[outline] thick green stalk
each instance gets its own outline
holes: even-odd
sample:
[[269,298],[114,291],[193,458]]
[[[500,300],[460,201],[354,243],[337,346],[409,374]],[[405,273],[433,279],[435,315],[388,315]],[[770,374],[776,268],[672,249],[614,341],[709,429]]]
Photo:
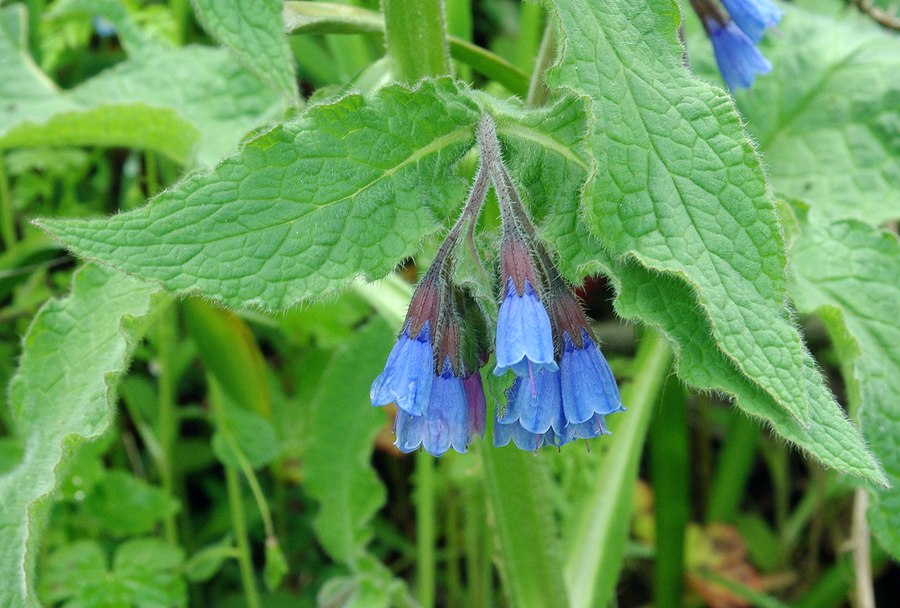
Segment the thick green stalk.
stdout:
[[539,457],[512,447],[499,449],[481,449],[485,480],[500,557],[497,563],[507,592],[511,599],[511,605],[521,608],[544,608],[550,606],[567,606],[566,591],[562,581],[559,535],[552,511],[552,485],[543,462]]
[[412,82],[430,76],[450,74],[450,63],[443,11],[443,3],[439,0],[383,0],[383,10],[385,18],[385,35],[388,54],[394,61],[399,78]]
[[641,454],[652,414],[657,408],[657,400],[672,361],[672,351],[665,339],[649,331],[640,342],[635,361],[637,372],[632,381],[622,391],[623,402],[630,408],[627,413],[617,414],[609,418],[612,434],[598,476],[589,486],[589,494],[578,511],[578,519],[572,524],[574,532],[566,537],[574,539],[565,562],[564,578],[569,596],[571,608],[584,608],[607,605],[614,591],[622,565],[624,545],[627,539],[635,483]]
[[419,602],[422,608],[433,608],[435,600],[435,568],[436,523],[434,489],[434,460],[432,456],[421,451],[416,458],[415,498],[416,502],[417,564],[417,582]]
[[663,392],[662,403],[650,429],[650,450],[655,511],[656,552],[654,570],[654,605],[658,608],[676,608],[682,605],[684,570],[684,547],[685,531],[689,518],[690,462],[687,414],[684,389],[676,379],[670,378]]

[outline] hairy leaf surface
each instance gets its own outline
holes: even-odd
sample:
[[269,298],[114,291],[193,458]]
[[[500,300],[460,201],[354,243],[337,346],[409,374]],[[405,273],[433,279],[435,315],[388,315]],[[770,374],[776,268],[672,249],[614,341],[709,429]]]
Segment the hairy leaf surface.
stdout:
[[797,9],[787,9],[779,29],[782,35],[768,36],[764,51],[773,64],[773,73],[755,83],[752,92],[739,92],[737,102],[767,161],[768,172],[777,191],[811,202],[810,219],[822,222],[851,217],[875,225],[900,216],[900,81],[900,41],[896,36],[853,18],[830,19]]
[[241,0],[230,2],[217,2],[213,0],[194,0],[193,4],[199,18],[210,33],[232,51],[242,64],[280,93],[293,105],[299,104],[299,95],[294,74],[293,57],[287,42],[282,14],[283,0]]
[[246,134],[279,114],[282,106],[277,94],[260,85],[260,81],[236,62],[226,50],[194,46],[177,49],[154,46],[103,72],[68,91],[60,91],[28,56],[20,35],[27,30],[21,4],[3,9],[0,21],[0,98],[5,99],[0,111],[0,148],[35,145],[89,145],[135,147],[158,151],[186,164],[210,165],[234,148]]
[[745,376],[768,392],[780,407],[806,425],[809,420],[809,395],[803,380],[803,344],[785,309],[784,248],[774,207],[766,193],[762,169],[727,94],[701,82],[684,70],[677,33],[680,17],[678,5],[668,0],[594,3],[581,0],[556,2],[563,32],[561,57],[549,80],[557,88],[571,88],[592,98],[594,122],[588,146],[598,165],[585,190],[587,224],[617,257],[632,257],[647,268],[682,277],[695,289],[699,306],[707,313],[717,345]]
[[413,91],[400,86],[385,87],[370,102],[355,94],[328,105],[316,106],[297,119],[247,142],[241,152],[209,172],[193,175],[136,211],[107,218],[85,221],[42,220],[42,224],[82,257],[94,258],[140,276],[160,281],[167,289],[180,292],[198,292],[232,306],[282,308],[346,285],[355,276],[381,277],[418,248],[421,237],[437,227],[428,206],[465,200],[465,182],[452,170],[456,161],[472,144],[474,125],[480,116],[477,106],[448,80],[426,81]]
[[21,606],[34,604],[34,565],[44,519],[50,504],[50,498],[58,482],[58,469],[65,466],[74,445],[100,436],[109,428],[113,414],[113,400],[117,377],[124,372],[135,341],[135,318],[146,316],[150,308],[150,298],[157,288],[111,270],[88,266],[75,274],[72,294],[63,300],[52,300],[40,310],[25,337],[20,367],[11,384],[11,404],[18,435],[25,440],[24,459],[0,479],[0,544],[4,549],[0,554],[0,605]]
[[900,559],[900,452],[897,448],[900,426],[900,289],[897,282],[900,272],[900,243],[895,235],[852,220],[823,225],[801,220],[802,231],[795,245],[793,261],[793,297],[800,311],[817,314],[826,324],[844,365],[850,401],[857,406],[864,436],[883,465],[892,488],[878,488],[871,493],[869,514],[871,527],[885,548]]
[[319,380],[320,389],[311,402],[309,441],[306,453],[306,490],[321,505],[313,526],[323,547],[334,559],[355,567],[365,554],[371,533],[370,520],[385,501],[385,491],[370,463],[374,435],[386,422],[383,408],[373,408],[369,403],[368,390],[372,380],[380,373],[390,347],[393,333],[381,320],[375,320],[357,333],[336,351]]

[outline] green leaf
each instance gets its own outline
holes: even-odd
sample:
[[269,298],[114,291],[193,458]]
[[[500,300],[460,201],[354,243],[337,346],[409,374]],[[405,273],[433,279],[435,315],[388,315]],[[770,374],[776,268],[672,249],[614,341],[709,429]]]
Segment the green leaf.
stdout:
[[735,373],[733,365],[722,353],[712,337],[708,320],[693,303],[692,289],[677,278],[659,276],[633,262],[602,261],[599,255],[594,262],[614,279],[618,295],[615,305],[617,313],[627,319],[639,319],[658,329],[673,341],[677,356],[677,373],[685,382],[701,390],[717,391],[733,397],[736,405],[749,415],[761,419],[786,440],[796,445],[826,465],[843,473],[883,485],[887,483],[884,474],[863,441],[860,432],[847,418],[842,409],[828,390],[814,360],[807,352],[804,356],[802,378],[815,406],[810,411],[810,426],[803,425],[774,403],[770,395],[740,374]]
[[186,606],[186,585],[178,570],[184,560],[183,551],[155,538],[129,540],[117,549],[114,560],[113,574],[130,598],[130,603],[137,608],[149,608]]
[[266,376],[266,365],[255,337],[245,322],[233,313],[212,307],[201,300],[194,298],[185,301],[183,305],[185,323],[198,347],[199,353],[205,367],[217,380],[235,406],[254,412],[264,418],[271,418],[271,397]]
[[232,2],[217,2],[213,0],[192,0],[198,17],[210,34],[232,51],[243,65],[284,96],[291,105],[298,105],[300,100],[294,72],[293,57],[286,38],[284,21],[282,17],[283,0],[239,0]]
[[413,90],[394,85],[380,90],[370,101],[353,94],[331,104],[312,107],[302,116],[247,143],[239,155],[228,159],[210,172],[193,175],[138,210],[108,218],[84,221],[41,220],[41,224],[83,257],[94,258],[143,277],[161,282],[168,290],[199,293],[234,307],[253,305],[279,309],[345,285],[356,275],[384,276],[400,259],[418,250],[422,236],[436,228],[428,209],[456,208],[465,198],[466,183],[452,171],[453,164],[472,143],[474,126],[480,115],[477,106],[449,80],[426,81]]
[[57,550],[49,558],[42,583],[42,598],[50,602],[67,601],[65,607],[91,606],[97,608],[121,608],[131,606],[138,608],[161,608],[186,606],[186,584],[177,571],[183,560],[182,551],[157,539],[147,538],[131,540],[119,546],[115,556],[112,572],[107,570],[107,558],[102,548],[95,541],[80,541]]
[[289,568],[285,557],[276,539],[269,539],[266,541],[265,554],[265,563],[263,577],[266,588],[269,592],[273,592],[279,588],[284,578],[289,573]]
[[256,469],[275,460],[279,452],[277,437],[273,426],[264,418],[255,412],[240,408],[223,394],[225,405],[220,428],[213,434],[212,441],[213,452],[221,463],[236,469],[241,469],[241,459],[235,452],[236,447],[252,468]]
[[107,558],[103,550],[96,542],[84,540],[65,546],[51,554],[45,566],[41,582],[41,595],[43,600],[54,603],[80,596],[96,593],[102,586],[106,574]]
[[104,476],[92,489],[84,503],[85,510],[94,517],[101,528],[115,536],[130,536],[150,533],[158,521],[178,510],[179,504],[177,500],[169,496],[162,490],[123,471],[111,471]]
[[257,79],[234,61],[226,50],[199,47],[171,48],[155,45],[151,52],[141,52],[68,91],[60,91],[27,55],[19,39],[26,17],[21,5],[13,5],[0,11],[0,97],[5,101],[0,113],[0,148],[30,145],[91,145],[136,147],[159,151],[182,163],[212,164],[234,148],[245,135],[279,113],[282,106],[276,94],[261,86]]
[[736,94],[737,102],[766,157],[767,170],[777,191],[812,202],[810,218],[821,223],[850,217],[875,225],[900,216],[900,138],[896,137],[900,124],[900,79],[900,38],[843,13],[838,21],[784,5],[785,15],[778,28],[781,35],[767,36],[762,49],[773,65],[772,74],[758,80],[751,91]]
[[284,4],[284,21],[286,31],[293,34],[363,33],[382,33],[384,29],[384,19],[381,13],[360,7],[332,2],[316,2],[287,0]]
[[[141,148],[160,152],[183,164],[189,163],[201,134],[191,123],[183,119],[174,110],[151,107],[141,103],[119,104],[109,104],[94,108],[78,109],[61,109],[68,104],[61,101],[59,110],[44,120],[39,118],[35,121],[27,120],[10,129],[0,137],[0,147],[9,148],[32,146],[97,146]],[[140,129],[135,129],[135,124],[145,125]]]
[[196,583],[208,580],[218,573],[226,559],[234,556],[235,550],[231,536],[227,535],[217,542],[201,549],[193,554],[184,566],[184,573],[188,580]]
[[801,218],[802,231],[794,248],[792,294],[799,311],[817,314],[824,322],[842,361],[851,405],[857,407],[864,436],[883,465],[892,488],[876,488],[871,491],[869,514],[870,526],[884,548],[900,560],[900,453],[897,448],[897,439],[900,435],[900,327],[896,324],[900,314],[900,244],[896,235],[853,220],[849,220],[823,225]]
[[370,406],[368,394],[370,384],[382,369],[393,339],[393,331],[377,318],[365,326],[336,351],[319,380],[319,392],[311,399],[306,457],[306,490],[321,506],[312,525],[322,546],[333,559],[355,567],[365,554],[372,532],[370,521],[385,500],[385,490],[370,464],[374,435],[386,422],[384,409]]
[[803,380],[803,345],[785,307],[784,247],[772,201],[766,195],[763,171],[729,98],[724,92],[698,81],[684,68],[677,33],[681,15],[677,4],[668,0],[592,2],[581,0],[556,2],[563,33],[562,55],[547,79],[555,88],[572,88],[592,98],[593,123],[588,145],[598,164],[585,189],[585,210],[588,226],[616,256],[632,258],[648,269],[684,278],[696,291],[696,304],[707,314],[716,343],[737,369],[772,396],[776,404],[805,425],[809,422],[811,400]]
[[0,554],[0,605],[22,606],[34,602],[34,562],[52,494],[59,481],[58,469],[65,466],[73,447],[82,441],[95,439],[107,431],[111,422],[115,386],[119,375],[123,373],[140,329],[132,320],[147,315],[156,288],[113,271],[88,265],[74,276],[72,295],[64,299],[50,301],[38,313],[25,337],[20,367],[11,384],[11,406],[17,427],[16,434],[25,440],[25,456],[20,464],[0,479],[0,545],[6,549]]

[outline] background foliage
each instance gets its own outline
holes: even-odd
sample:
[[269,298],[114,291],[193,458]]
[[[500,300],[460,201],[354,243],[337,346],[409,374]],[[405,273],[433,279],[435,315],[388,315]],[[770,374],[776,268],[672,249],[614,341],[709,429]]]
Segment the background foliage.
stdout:
[[[780,30],[761,44],[774,70],[734,97],[722,89],[699,21],[670,0],[520,3],[511,0],[378,2],[32,0],[0,4],[0,332],[0,376],[10,386],[0,420],[0,605],[125,606],[518,606],[693,605],[834,606],[887,596],[899,555],[900,300],[900,182],[900,40],[855,7],[831,0],[803,0],[786,6]],[[534,455],[477,441],[466,455],[401,457],[391,444],[391,413],[370,407],[366,395],[402,322],[412,283],[461,207],[476,163],[473,129],[483,113],[491,114],[520,193],[567,278],[580,287],[630,411],[610,418],[613,436]],[[479,225],[476,248],[489,263],[496,256],[498,214],[491,202]],[[465,263],[458,271],[490,308],[496,286]],[[485,376],[490,401],[502,400],[504,384]],[[678,32],[683,17],[690,70],[684,67]]]

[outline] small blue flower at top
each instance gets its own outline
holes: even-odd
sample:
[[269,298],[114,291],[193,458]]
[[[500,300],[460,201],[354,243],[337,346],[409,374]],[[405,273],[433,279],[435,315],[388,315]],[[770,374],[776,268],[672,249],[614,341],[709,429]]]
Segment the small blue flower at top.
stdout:
[[591,338],[588,332],[581,329],[581,345],[576,344],[567,331],[563,335],[563,349],[560,362],[560,370],[562,409],[569,423],[582,423],[588,421],[596,414],[603,416],[624,410],[616,381],[606,360],[598,347]]
[[763,74],[771,72],[772,67],[755,45],[753,41],[732,21],[723,24],[711,17],[707,17],[706,22],[718,66],[724,80],[729,89],[744,88],[749,88],[753,83],[757,74]]
[[721,0],[731,18],[737,25],[754,43],[758,43],[762,38],[766,29],[776,26],[781,21],[782,11],[770,0]]
[[494,373],[497,377],[511,369],[518,377],[531,377],[541,370],[557,371],[558,366],[554,359],[554,349],[552,329],[547,311],[530,282],[525,279],[523,293],[519,293],[512,278],[508,278],[506,292],[499,311],[496,338],[496,365]]
[[468,441],[468,407],[464,381],[460,376],[455,375],[449,357],[444,362],[441,374],[434,378],[426,408],[422,415],[413,415],[401,410],[396,416],[396,446],[405,453],[412,452],[422,446],[432,456],[441,456],[451,448],[460,453],[465,453]]
[[401,411],[413,416],[420,416],[425,412],[432,392],[432,387],[434,376],[434,351],[431,338],[430,322],[426,321],[414,338],[410,336],[410,324],[408,323],[392,349],[382,373],[374,380],[370,390],[370,396],[373,406],[384,406],[394,402]]

